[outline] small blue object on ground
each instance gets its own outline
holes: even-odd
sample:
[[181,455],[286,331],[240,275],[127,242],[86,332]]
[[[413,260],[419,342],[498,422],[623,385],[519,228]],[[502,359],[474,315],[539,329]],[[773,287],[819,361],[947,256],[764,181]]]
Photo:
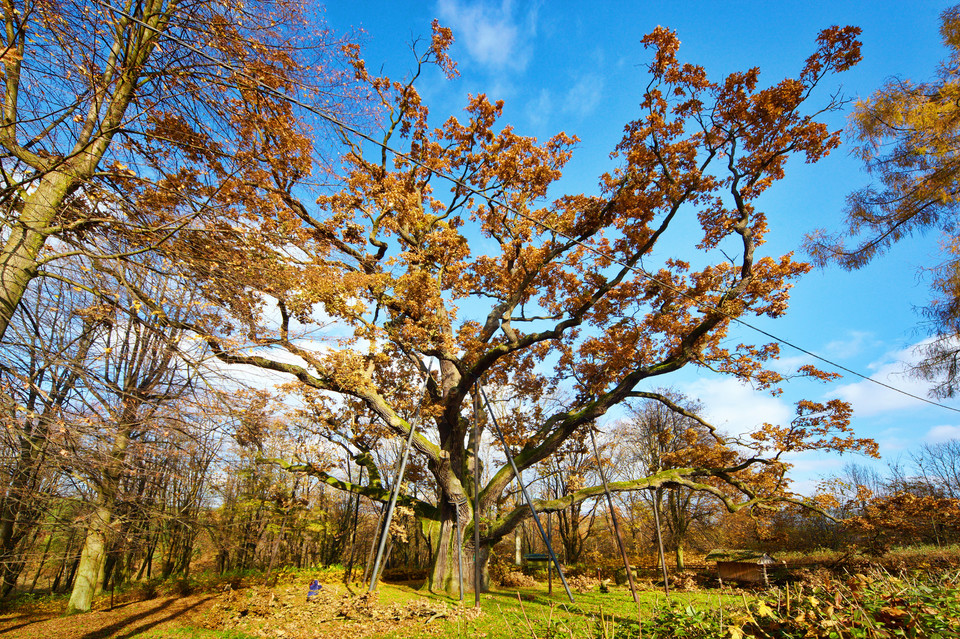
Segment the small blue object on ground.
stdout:
[[307,597],[308,602],[312,600],[319,595],[320,591],[322,590],[322,586],[316,578],[310,582]]

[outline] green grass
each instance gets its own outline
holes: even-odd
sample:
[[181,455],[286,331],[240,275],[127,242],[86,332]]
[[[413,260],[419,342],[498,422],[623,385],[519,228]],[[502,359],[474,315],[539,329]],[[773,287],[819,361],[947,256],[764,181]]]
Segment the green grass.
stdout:
[[[510,638],[597,637],[602,638],[625,637],[625,632],[631,627],[636,630],[638,617],[648,620],[656,611],[670,604],[683,608],[710,609],[717,607],[719,601],[717,592],[672,592],[669,601],[662,591],[641,591],[639,606],[633,602],[629,589],[613,587],[606,594],[596,589],[583,593],[574,593],[575,603],[570,603],[562,587],[555,587],[552,595],[547,595],[545,583],[537,587],[489,592],[481,596],[482,615],[476,619],[439,621],[447,626],[430,635],[452,639],[480,637],[495,638]],[[381,602],[404,596],[396,591],[406,591],[413,595],[443,601],[453,608],[459,604],[456,598],[410,590],[402,586],[385,585],[380,588]],[[400,628],[384,636],[396,639],[423,636],[421,628]],[[740,595],[722,594],[723,606],[742,607],[743,601]],[[468,592],[462,606],[472,608],[474,604],[473,594]]]

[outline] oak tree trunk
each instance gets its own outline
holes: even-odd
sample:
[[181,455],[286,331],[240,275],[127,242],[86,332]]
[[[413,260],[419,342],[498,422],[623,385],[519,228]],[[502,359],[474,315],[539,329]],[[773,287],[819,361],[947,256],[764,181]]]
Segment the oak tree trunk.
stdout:
[[[439,523],[434,522],[427,536],[435,550],[427,584],[430,591],[442,591],[457,597],[459,590],[457,535],[455,515],[452,507],[445,507],[442,514],[443,518]],[[475,555],[473,546],[471,521],[461,521],[461,536],[463,547],[461,551],[463,588],[464,593],[474,592],[474,565]],[[490,545],[481,543],[476,559],[480,564],[480,592],[489,591],[489,574],[488,565],[491,549]]]

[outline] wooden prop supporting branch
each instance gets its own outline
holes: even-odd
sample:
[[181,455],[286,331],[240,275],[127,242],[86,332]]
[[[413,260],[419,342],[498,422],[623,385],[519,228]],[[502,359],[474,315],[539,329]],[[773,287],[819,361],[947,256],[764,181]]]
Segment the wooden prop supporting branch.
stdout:
[[653,507],[656,529],[660,562],[664,581],[664,587],[665,595],[669,598],[669,593],[668,578],[665,560],[659,514],[659,499],[660,493],[658,489],[654,489]]
[[536,510],[523,482],[513,457],[500,429],[491,405],[486,395],[484,388],[480,385],[480,393],[490,415],[494,430],[504,450],[525,501],[529,508],[540,535],[545,544],[571,603],[575,602],[556,555],[540,521]]
[[432,371],[432,364],[428,369],[421,396],[421,400],[410,424],[410,430],[403,451],[402,458],[395,477],[394,484],[390,499],[386,510],[378,548],[372,572],[369,593],[375,591],[384,550],[389,533],[395,504],[399,495],[406,464],[408,460],[420,413],[423,402],[423,394],[426,390]]
[[593,429],[591,427],[590,432],[591,440],[599,472],[605,492],[612,523],[618,545],[628,578],[632,596],[636,604],[639,604],[639,599],[634,580],[626,549],[619,527],[611,495],[601,460],[595,440]]

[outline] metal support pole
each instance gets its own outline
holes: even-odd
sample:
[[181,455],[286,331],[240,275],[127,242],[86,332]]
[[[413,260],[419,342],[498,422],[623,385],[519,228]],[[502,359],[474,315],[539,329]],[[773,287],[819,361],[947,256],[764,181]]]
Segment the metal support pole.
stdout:
[[[410,426],[410,429],[403,452],[400,465],[397,471],[389,502],[387,507],[371,578],[369,589],[371,593],[375,591],[380,569],[380,565],[388,537],[394,509],[400,490],[405,469],[416,428],[423,400],[422,397]],[[422,392],[425,392],[432,371],[432,367],[428,369]]]
[[[359,515],[360,495],[358,492],[355,497],[352,527],[350,542],[350,553],[347,567],[344,573],[344,585],[348,586],[353,573],[354,562],[356,551],[357,531]],[[360,464],[357,481],[357,485],[362,485],[362,476],[364,467]],[[348,471],[349,469],[349,460],[348,462]]]
[[540,535],[546,545],[552,561],[562,582],[570,602],[574,604],[574,599],[559,563],[538,516],[537,512],[523,482],[519,471],[515,463],[514,459],[498,425],[496,418],[484,389],[481,384],[480,391],[491,418],[495,433],[500,441],[525,500],[529,508]]
[[599,472],[603,485],[616,538],[621,555],[627,574],[632,595],[635,603],[639,604],[639,599],[634,580],[626,549],[619,527],[611,495],[598,451],[593,431],[591,428],[590,435],[592,444]]
[[462,541],[462,534],[460,518],[460,506],[468,502],[465,501],[461,502],[449,502],[454,505],[455,511],[455,522],[456,528],[457,550],[458,579],[459,591],[459,600],[462,602],[464,598],[463,573],[462,564],[463,564]]
[[474,402],[473,435],[474,439],[474,509],[473,519],[474,527],[474,577],[475,607],[480,609],[481,568],[479,556],[480,544],[480,460],[479,453],[480,447],[479,414],[480,404],[475,385]]
[[[550,512],[547,512],[547,535],[548,543],[552,543],[552,517]],[[553,568],[552,564],[548,564],[548,595],[552,595],[552,589],[553,581],[552,576],[553,572]]]
[[653,505],[660,561],[663,574],[665,595],[669,598],[669,591],[668,578],[665,560],[659,515],[659,489],[656,488],[652,490],[654,495]]

